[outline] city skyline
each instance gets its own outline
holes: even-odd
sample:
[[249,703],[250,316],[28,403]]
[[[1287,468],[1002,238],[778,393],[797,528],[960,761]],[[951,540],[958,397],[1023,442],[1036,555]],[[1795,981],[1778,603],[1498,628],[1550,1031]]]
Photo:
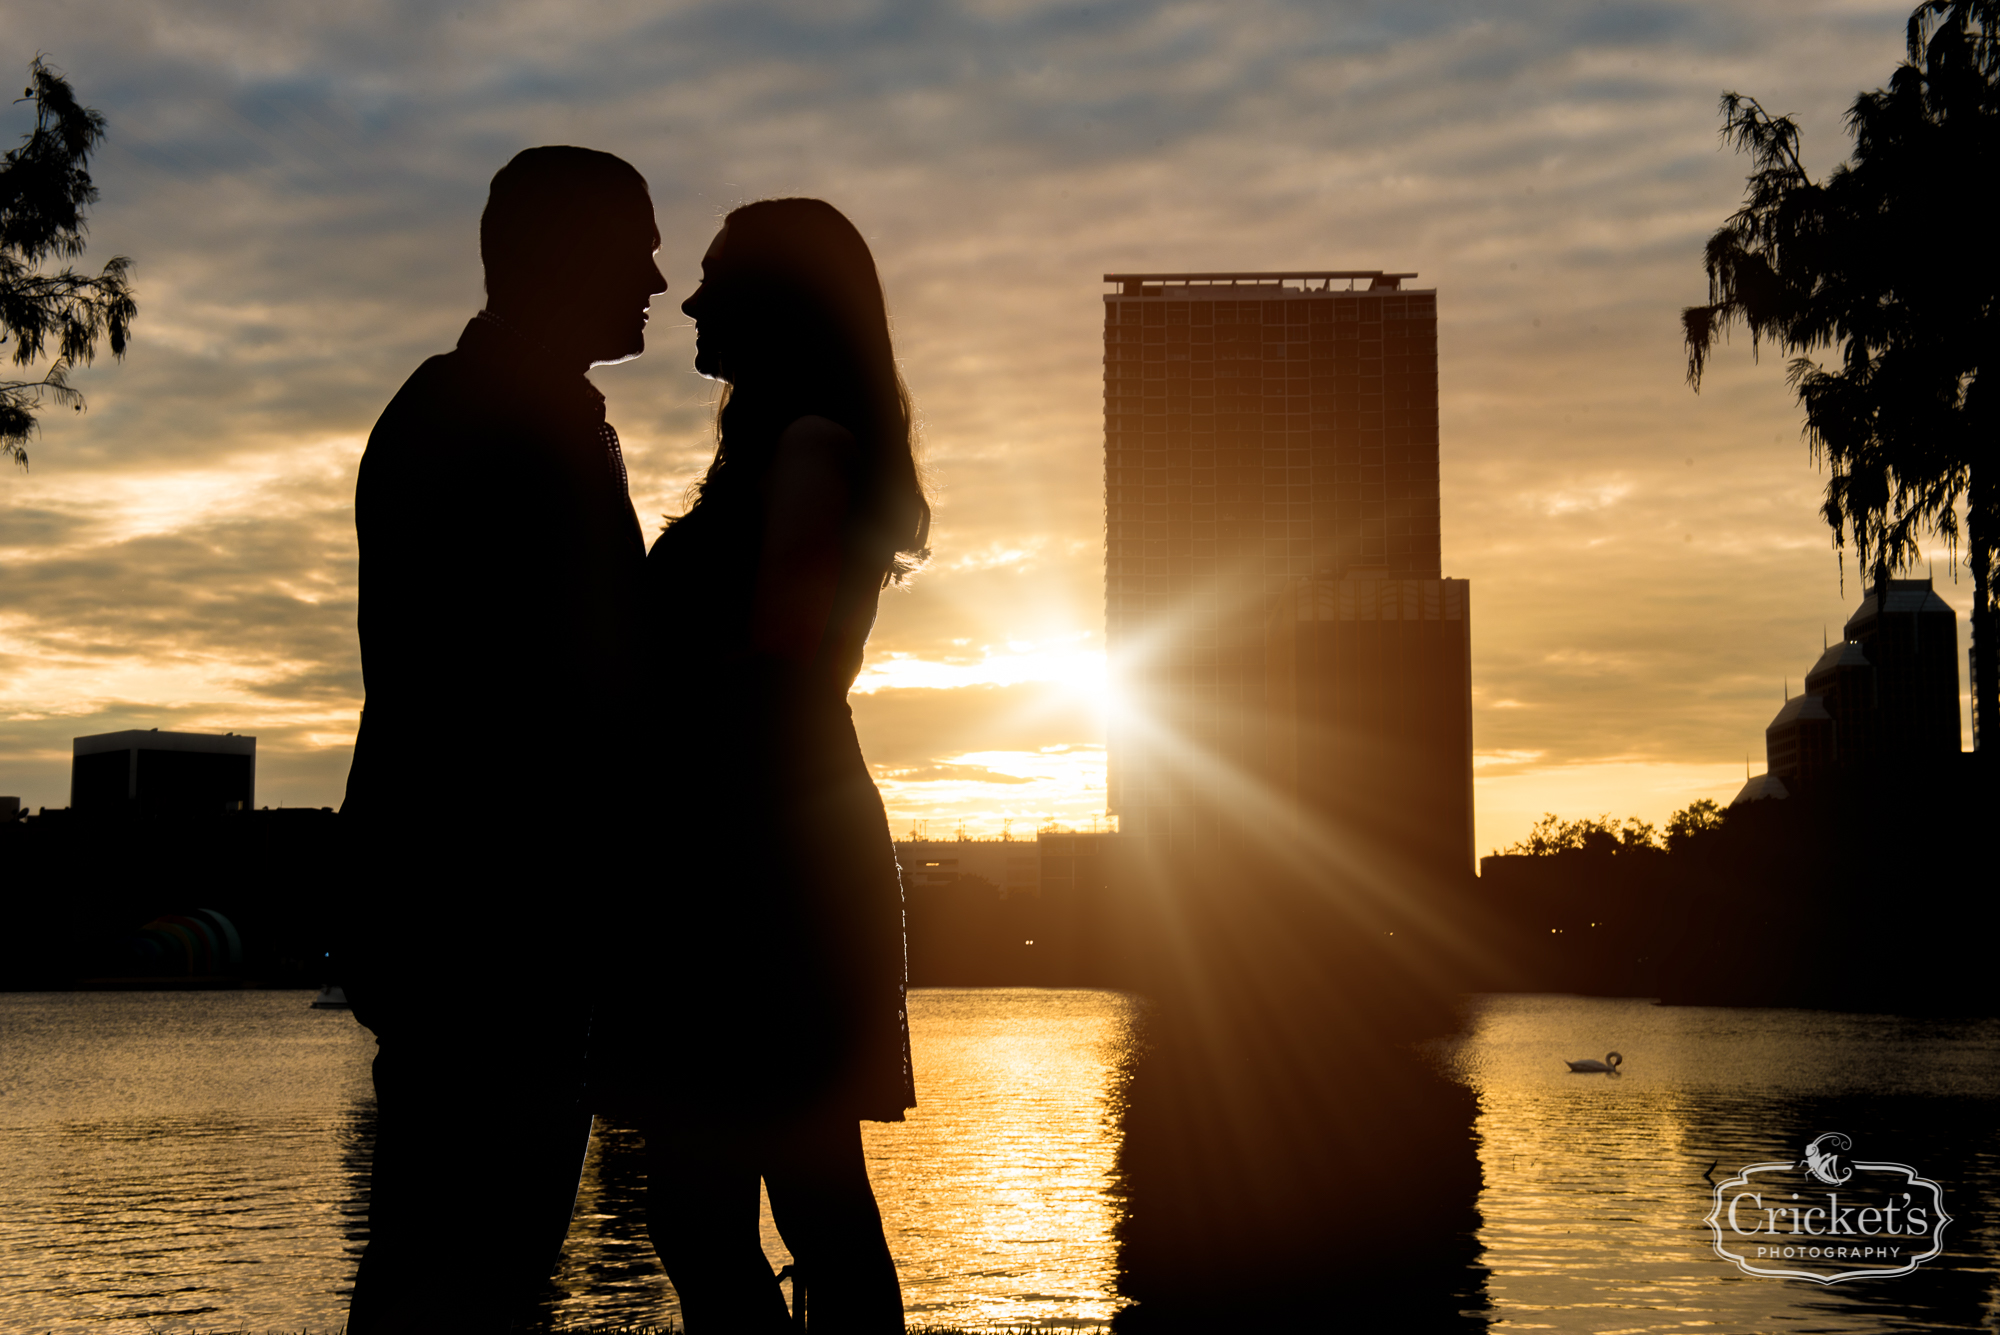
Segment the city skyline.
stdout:
[[[990,832],[1103,811],[1101,388],[1093,295],[1104,272],[1351,266],[1419,272],[1438,292],[1444,570],[1480,585],[1472,662],[1479,853],[1521,837],[1541,811],[1652,818],[1739,787],[1784,685],[1858,602],[1863,573],[1838,563],[1815,511],[1826,476],[1811,466],[1781,364],[1727,346],[1697,396],[1684,386],[1677,312],[1703,296],[1700,245],[1740,199],[1748,161],[1716,145],[1715,96],[1732,87],[1800,117],[1808,168],[1821,175],[1847,154],[1841,112],[1896,67],[1905,6],[1529,6],[1503,17],[1443,4],[1380,14],[1284,4],[964,7],[919,23],[897,6],[801,14],[705,5],[572,11],[538,4],[370,15],[306,12],[255,30],[208,6],[4,2],[19,73],[39,49],[110,122],[84,268],[130,254],[140,309],[130,356],[79,371],[90,411],[47,416],[30,473],[7,476],[0,531],[10,577],[0,598],[0,788],[37,807],[66,800],[71,737],[150,727],[259,736],[259,802],[337,805],[360,695],[353,627],[352,471],[372,419],[419,360],[448,346],[479,301],[475,219],[491,172],[520,146],[577,141],[626,155],[653,183],[669,280],[644,359],[600,372],[650,535],[697,474],[711,437],[678,306],[721,211],[743,198],[818,193],[854,216],[878,254],[939,497],[935,568],[885,604],[855,710],[899,833],[917,820]],[[1965,626],[1968,591],[1939,549],[1936,588]],[[512,779],[560,804],[582,792],[580,775]],[[9,145],[27,125],[17,104],[0,116]]]

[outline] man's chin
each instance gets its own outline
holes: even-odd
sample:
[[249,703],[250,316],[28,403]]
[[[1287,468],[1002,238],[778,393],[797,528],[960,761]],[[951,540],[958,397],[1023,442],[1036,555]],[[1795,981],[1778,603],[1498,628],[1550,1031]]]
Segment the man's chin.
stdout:
[[643,335],[624,351],[594,358],[591,363],[593,367],[615,365],[633,360],[641,356],[645,350]]

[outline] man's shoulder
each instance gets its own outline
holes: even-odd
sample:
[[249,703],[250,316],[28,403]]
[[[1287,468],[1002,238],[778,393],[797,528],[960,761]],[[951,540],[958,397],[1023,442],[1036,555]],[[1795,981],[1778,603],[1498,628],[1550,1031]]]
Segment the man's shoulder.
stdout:
[[406,380],[378,418],[374,435],[415,429],[431,433],[439,428],[492,416],[499,407],[494,401],[503,389],[494,376],[484,373],[461,349],[427,358]]
[[504,448],[509,440],[536,436],[538,419],[521,373],[463,346],[425,360],[406,380],[376,421],[368,441],[368,452],[376,457],[401,456],[414,450],[429,458],[448,457],[467,447],[485,453]]

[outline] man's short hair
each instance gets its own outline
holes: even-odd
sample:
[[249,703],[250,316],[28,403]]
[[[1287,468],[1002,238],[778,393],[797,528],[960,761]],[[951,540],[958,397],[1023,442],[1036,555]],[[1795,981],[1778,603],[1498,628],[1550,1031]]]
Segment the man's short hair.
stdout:
[[651,207],[647,182],[630,164],[610,153],[567,145],[529,148],[517,154],[494,176],[480,224],[480,245],[488,295],[533,287],[561,255],[613,211],[637,202]]

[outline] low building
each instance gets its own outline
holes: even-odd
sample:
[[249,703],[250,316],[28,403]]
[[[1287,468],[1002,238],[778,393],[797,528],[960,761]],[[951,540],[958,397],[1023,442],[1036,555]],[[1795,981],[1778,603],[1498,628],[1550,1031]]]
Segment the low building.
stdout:
[[1116,869],[1117,833],[1048,829],[1032,840],[991,839],[907,840],[895,844],[904,883],[911,977],[913,985],[971,985],[1096,986],[1121,985],[1130,971],[1132,890]]
[[894,845],[906,892],[956,884],[968,877],[977,877],[994,885],[1003,899],[1041,895],[1040,852],[1037,841],[996,838],[966,838],[950,840],[900,840]]
[[1040,894],[1046,901],[1075,901],[1101,898],[1111,875],[1110,856],[1119,835],[1111,832],[1048,831],[1041,834],[1037,840]]
[[74,738],[70,808],[86,817],[135,814],[175,816],[206,815],[250,809],[254,806],[256,739],[248,736],[166,732],[156,729],[117,732]]

